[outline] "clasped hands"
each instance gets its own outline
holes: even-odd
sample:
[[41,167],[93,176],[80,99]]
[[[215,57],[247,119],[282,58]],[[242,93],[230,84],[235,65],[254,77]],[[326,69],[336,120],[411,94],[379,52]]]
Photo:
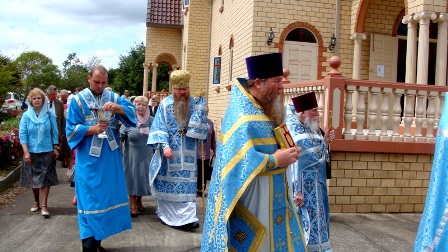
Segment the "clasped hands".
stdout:
[[285,149],[279,149],[273,154],[276,158],[278,161],[278,166],[281,167],[286,167],[291,164],[297,161],[300,156],[301,147],[291,147],[291,148]]

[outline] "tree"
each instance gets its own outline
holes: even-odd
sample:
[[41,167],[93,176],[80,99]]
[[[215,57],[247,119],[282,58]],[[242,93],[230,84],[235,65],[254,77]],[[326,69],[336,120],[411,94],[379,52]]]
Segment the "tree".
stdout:
[[96,56],[92,56],[85,65],[87,69],[88,70],[90,71],[94,66],[102,64],[101,63],[101,59],[100,59]]
[[21,74],[17,66],[12,60],[5,56],[1,54],[0,55],[0,103],[3,102],[2,98],[5,97],[6,93],[11,91],[18,92],[20,87],[22,86],[21,78]]
[[163,64],[159,64],[157,68],[157,78],[156,91],[160,91],[162,90],[169,91],[169,75],[170,67],[167,65]]
[[[88,85],[87,80],[88,73],[89,71],[86,65],[82,63],[75,53],[70,53],[67,58],[63,63],[63,68],[62,75],[63,73],[62,83],[62,88],[74,91],[76,87],[84,87]],[[90,64],[94,64],[95,60],[91,60]]]
[[29,51],[21,54],[15,61],[20,72],[24,86],[24,88],[21,93],[26,95],[32,88],[37,87],[43,90],[45,90],[47,86],[51,85],[55,85],[56,87],[60,87],[61,81],[61,73],[57,66],[53,64],[52,60],[39,52],[35,51]]
[[[142,41],[134,47],[132,47],[127,56],[120,55],[119,64],[118,68],[113,71],[113,78],[109,79],[109,83],[113,90],[122,93],[126,90],[129,90],[131,95],[142,95],[144,70],[143,69],[145,47]],[[109,74],[111,71],[109,69]]]

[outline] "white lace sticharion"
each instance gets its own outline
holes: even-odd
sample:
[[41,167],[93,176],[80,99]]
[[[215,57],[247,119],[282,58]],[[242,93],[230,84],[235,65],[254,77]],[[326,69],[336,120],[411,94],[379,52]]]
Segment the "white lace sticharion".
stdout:
[[435,235],[433,242],[426,248],[425,248],[424,252],[433,252],[437,245],[440,240],[442,234],[444,230],[448,220],[448,204],[445,208],[444,214]]

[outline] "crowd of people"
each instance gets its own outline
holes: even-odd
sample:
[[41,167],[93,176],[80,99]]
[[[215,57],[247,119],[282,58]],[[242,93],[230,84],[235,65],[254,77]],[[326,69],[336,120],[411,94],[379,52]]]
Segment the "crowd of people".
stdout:
[[[102,65],[94,66],[87,77],[89,88],[78,88],[72,95],[66,90],[58,91],[55,86],[49,86],[45,93],[36,87],[28,95],[29,108],[21,119],[19,137],[25,154],[20,183],[33,190],[34,202],[30,210],[49,217],[48,198],[50,187],[59,183],[55,168],[57,159],[67,166],[75,191],[73,202],[77,207],[79,231],[83,251],[106,251],[101,245],[102,240],[132,227],[131,217],[135,217],[145,209],[141,197],[151,195],[157,201],[157,216],[164,225],[181,230],[193,230],[200,226],[196,208],[197,196],[208,196],[201,251],[281,251],[332,251],[329,241],[329,208],[326,180],[329,176],[330,155],[328,146],[334,137],[333,130],[323,132],[319,127],[319,115],[315,93],[310,93],[294,98],[293,103],[285,108],[282,101],[283,73],[281,54],[271,53],[246,58],[248,78],[238,78],[232,88],[231,101],[219,128],[221,134],[215,134],[215,126],[209,118],[205,97],[193,97],[190,93],[190,72],[175,69],[170,75],[172,94],[161,100],[157,95],[150,97],[149,92],[141,96],[131,97],[127,89],[121,97],[107,86],[108,72]],[[275,128],[287,124],[296,145],[281,149],[274,134]],[[207,180],[210,184],[206,194]]]

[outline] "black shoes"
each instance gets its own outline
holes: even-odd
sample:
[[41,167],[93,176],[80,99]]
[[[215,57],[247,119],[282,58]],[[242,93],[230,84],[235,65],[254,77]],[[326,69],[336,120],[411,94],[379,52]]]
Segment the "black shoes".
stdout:
[[[187,224],[180,226],[171,226],[170,227],[181,230],[188,231],[199,228],[200,226],[199,222],[195,222]],[[164,221],[160,219],[160,222],[164,225],[170,226],[169,225],[164,222]]]
[[98,251],[99,252],[107,252],[107,251],[104,247],[100,246],[99,245],[97,249]]
[[194,222],[192,223],[186,224],[181,226],[175,227],[175,228],[183,230],[189,230],[196,229],[200,227],[200,224],[198,222]]

